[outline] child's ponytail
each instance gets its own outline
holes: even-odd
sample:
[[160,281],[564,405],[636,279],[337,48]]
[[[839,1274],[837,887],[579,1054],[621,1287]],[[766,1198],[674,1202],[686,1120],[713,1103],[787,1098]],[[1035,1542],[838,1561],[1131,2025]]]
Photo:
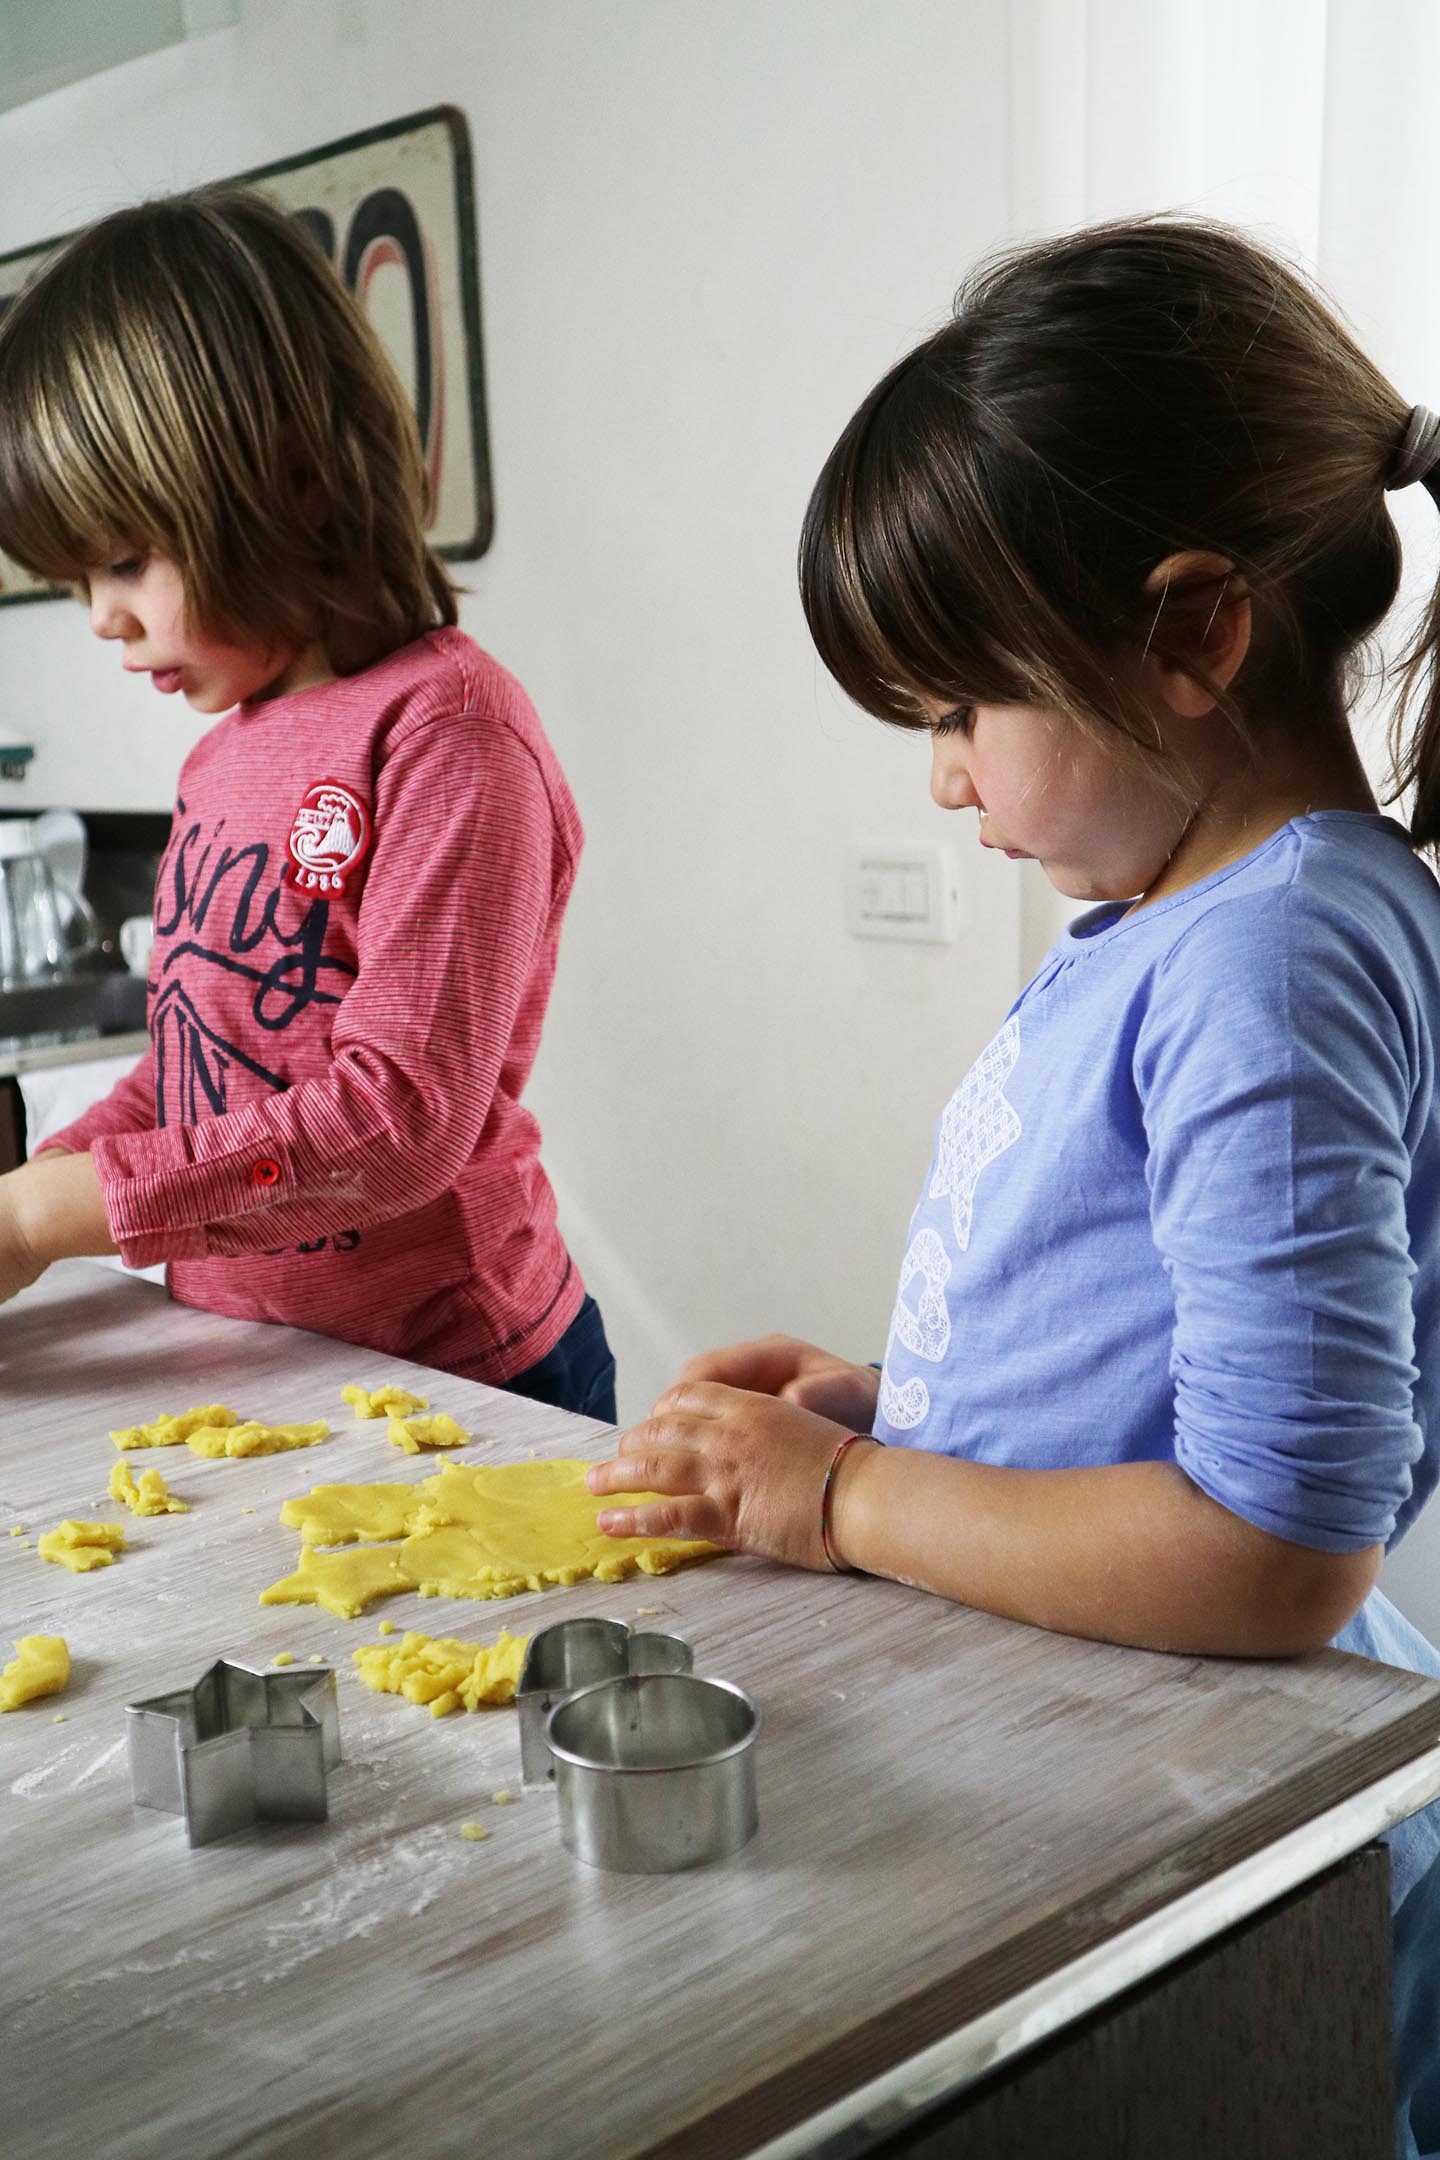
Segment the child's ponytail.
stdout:
[[[1411,790],[1410,831],[1415,844],[1440,855],[1440,584],[1439,580],[1403,660],[1402,687],[1390,739],[1397,794]],[[1440,508],[1440,417],[1420,406],[1414,407],[1387,487],[1392,491],[1421,480]]]

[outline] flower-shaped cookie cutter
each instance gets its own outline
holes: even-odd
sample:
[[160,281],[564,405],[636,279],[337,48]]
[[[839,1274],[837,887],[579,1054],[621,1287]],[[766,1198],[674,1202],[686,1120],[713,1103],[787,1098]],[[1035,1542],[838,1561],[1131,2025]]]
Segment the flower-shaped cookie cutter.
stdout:
[[539,1788],[555,1784],[555,1768],[545,1728],[551,1711],[582,1689],[599,1682],[632,1675],[693,1672],[693,1648],[679,1636],[657,1631],[632,1631],[624,1621],[579,1616],[537,1631],[530,1640],[517,1689],[523,1787]]
[[264,1820],[321,1821],[328,1815],[326,1772],[341,1759],[336,1679],[332,1669],[258,1672],[225,1658],[212,1665],[193,1686],[128,1705],[125,1709],[134,1804],[184,1816],[189,1845],[198,1847]]

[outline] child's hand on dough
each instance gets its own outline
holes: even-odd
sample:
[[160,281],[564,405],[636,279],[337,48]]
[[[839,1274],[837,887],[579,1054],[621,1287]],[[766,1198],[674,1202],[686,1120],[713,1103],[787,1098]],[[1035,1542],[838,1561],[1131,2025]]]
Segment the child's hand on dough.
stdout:
[[708,1381],[682,1381],[658,1400],[649,1419],[621,1436],[617,1458],[589,1470],[586,1483],[595,1495],[645,1491],[666,1496],[639,1506],[601,1510],[599,1526],[611,1535],[695,1538],[818,1570],[828,1566],[821,1534],[821,1500],[827,1471],[839,1445],[854,1428],[777,1397]]

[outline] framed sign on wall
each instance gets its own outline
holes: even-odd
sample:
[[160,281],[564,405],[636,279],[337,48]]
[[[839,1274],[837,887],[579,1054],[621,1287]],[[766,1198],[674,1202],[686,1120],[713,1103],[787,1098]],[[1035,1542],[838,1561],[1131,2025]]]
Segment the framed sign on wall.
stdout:
[[[309,232],[355,297],[383,343],[414,405],[431,488],[430,544],[438,554],[451,559],[477,559],[491,543],[493,512],[485,402],[476,215],[468,127],[459,110],[438,106],[234,177],[271,195]],[[0,257],[0,314],[65,240],[66,235]],[[60,589],[37,582],[0,554],[0,604],[57,597]]]

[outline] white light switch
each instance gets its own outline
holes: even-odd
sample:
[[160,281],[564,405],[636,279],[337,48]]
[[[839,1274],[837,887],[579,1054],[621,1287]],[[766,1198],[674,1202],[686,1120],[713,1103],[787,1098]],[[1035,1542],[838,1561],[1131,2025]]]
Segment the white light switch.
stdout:
[[856,843],[847,850],[846,869],[847,922],[855,936],[948,943],[958,935],[961,919],[958,860],[951,848],[900,843]]

